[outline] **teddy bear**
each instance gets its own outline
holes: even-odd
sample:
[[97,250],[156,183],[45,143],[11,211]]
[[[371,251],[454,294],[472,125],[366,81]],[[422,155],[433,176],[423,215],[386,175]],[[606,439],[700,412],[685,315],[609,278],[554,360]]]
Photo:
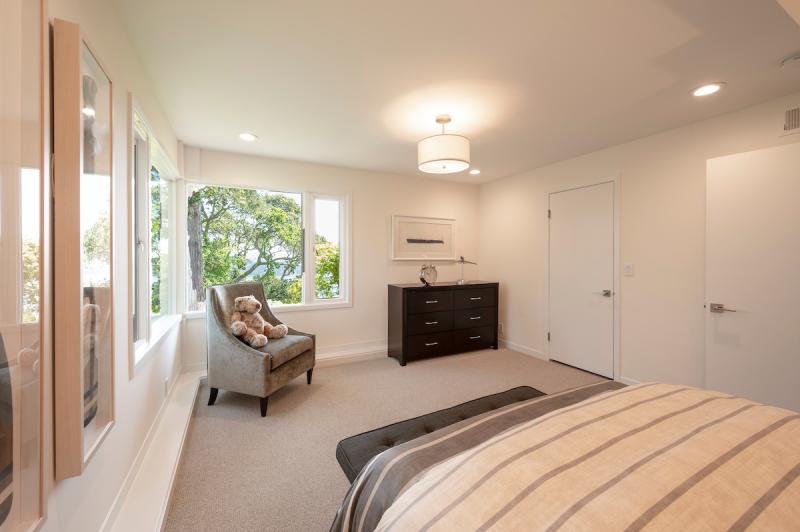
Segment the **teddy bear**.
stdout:
[[259,348],[267,344],[268,338],[275,339],[285,336],[288,332],[288,327],[283,324],[273,325],[265,321],[260,312],[262,305],[253,295],[239,297],[234,300],[234,312],[231,318],[231,331],[233,335],[240,337],[252,347]]

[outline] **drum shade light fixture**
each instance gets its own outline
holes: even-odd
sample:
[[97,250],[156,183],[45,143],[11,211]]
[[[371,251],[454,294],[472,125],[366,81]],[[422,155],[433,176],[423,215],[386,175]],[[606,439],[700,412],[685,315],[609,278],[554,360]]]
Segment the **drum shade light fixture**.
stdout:
[[422,172],[436,174],[447,174],[461,172],[470,167],[470,140],[462,135],[445,134],[445,127],[451,120],[450,115],[441,115],[436,117],[436,123],[441,125],[442,133],[422,139],[418,143],[418,167]]

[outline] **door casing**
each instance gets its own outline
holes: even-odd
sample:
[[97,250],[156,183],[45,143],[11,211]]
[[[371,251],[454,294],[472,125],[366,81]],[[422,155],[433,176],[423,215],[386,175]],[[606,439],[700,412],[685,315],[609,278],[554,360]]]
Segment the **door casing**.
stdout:
[[[550,210],[550,198],[552,194],[585,188],[610,182],[613,186],[613,285],[613,379],[628,384],[638,384],[637,382],[621,376],[620,344],[620,283],[619,252],[620,244],[619,231],[620,195],[619,187],[620,175],[611,176],[578,184],[556,186],[547,191],[547,210]],[[548,216],[544,255],[546,259],[545,264],[545,321],[543,333],[545,340],[545,356],[550,359],[550,343],[547,339],[547,334],[550,329],[550,220]],[[543,214],[547,217],[547,211]]]

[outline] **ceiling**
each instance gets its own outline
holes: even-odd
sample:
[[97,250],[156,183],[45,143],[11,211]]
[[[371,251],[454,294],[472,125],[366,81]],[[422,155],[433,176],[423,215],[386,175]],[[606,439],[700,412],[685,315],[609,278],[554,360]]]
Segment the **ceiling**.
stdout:
[[[115,0],[178,137],[189,145],[418,176],[415,141],[439,131],[434,121],[436,114],[451,113],[453,121],[448,131],[472,138],[472,164],[483,171],[478,177],[463,173],[435,177],[466,182],[484,182],[658,132],[800,90],[800,68],[780,68],[780,60],[800,49],[800,28],[774,0],[521,0],[405,0],[398,2],[367,0],[281,0]],[[709,81],[727,81],[726,89],[708,98],[691,97],[692,88]],[[248,145],[237,138],[240,131],[254,132],[260,139]]]

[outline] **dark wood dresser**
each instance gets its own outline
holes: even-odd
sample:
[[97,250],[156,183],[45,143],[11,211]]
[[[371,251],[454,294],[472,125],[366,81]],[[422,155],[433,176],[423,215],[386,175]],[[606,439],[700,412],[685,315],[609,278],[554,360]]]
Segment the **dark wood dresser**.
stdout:
[[419,284],[393,284],[388,286],[388,354],[405,366],[408,361],[480,349],[498,349],[498,283],[478,281],[469,281],[462,285],[452,282],[437,283],[428,287]]

